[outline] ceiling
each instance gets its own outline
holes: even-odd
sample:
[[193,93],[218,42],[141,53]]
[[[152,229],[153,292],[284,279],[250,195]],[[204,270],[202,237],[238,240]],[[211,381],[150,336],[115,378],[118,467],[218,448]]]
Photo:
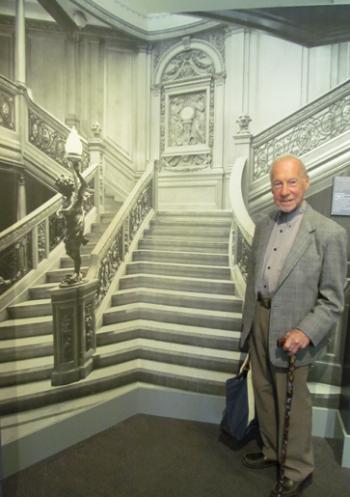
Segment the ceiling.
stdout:
[[[150,41],[186,35],[224,23],[238,28],[242,26],[266,31],[274,35],[302,45],[310,47],[350,40],[350,0],[187,0],[26,0],[26,17],[31,18],[54,20],[63,28],[69,30],[83,29],[87,25],[104,26],[146,41]],[[14,15],[14,0],[0,0],[0,14]]]
[[332,5],[330,6],[317,6],[285,7],[231,10],[216,10],[198,13],[198,15],[217,20],[263,30],[285,39],[310,47],[350,40],[350,5]]

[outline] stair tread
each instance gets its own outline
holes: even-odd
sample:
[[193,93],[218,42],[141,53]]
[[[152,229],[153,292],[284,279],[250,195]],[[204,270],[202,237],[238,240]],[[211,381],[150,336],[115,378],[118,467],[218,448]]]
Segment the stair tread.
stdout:
[[239,360],[241,356],[241,353],[236,351],[218,349],[207,347],[174,343],[164,342],[160,340],[154,340],[146,338],[136,338],[117,343],[98,346],[97,353],[99,354],[115,352],[122,352],[127,350],[142,349],[146,348],[169,353],[175,353],[190,354],[194,356],[206,356],[212,358],[218,358],[230,360]]
[[24,318],[20,318],[8,319],[0,322],[0,336],[1,334],[1,328],[10,326],[14,327],[19,326],[26,324],[45,323],[51,323],[52,321],[52,315],[46,315],[44,316],[28,317]]
[[67,389],[74,390],[79,389],[85,384],[89,384],[109,377],[113,377],[130,372],[134,370],[145,370],[152,374],[170,374],[190,380],[205,380],[217,382],[221,384],[225,382],[232,374],[185,366],[179,366],[162,362],[140,359],[133,360],[124,362],[120,364],[94,369],[87,378],[82,379],[78,382],[67,385],[52,388],[50,380],[44,380],[13,386],[4,387],[0,389],[0,402],[9,399],[15,399],[19,401],[24,397],[46,393],[46,392],[54,394],[58,391]]
[[49,367],[53,367],[53,356],[41,356],[43,357],[38,357],[13,361],[11,361],[0,363],[0,374],[5,374],[12,373],[14,374],[19,373],[25,370],[28,370],[36,368]]
[[[170,275],[153,275],[149,273],[143,273],[141,272],[136,274],[127,274],[121,277],[120,280],[128,279],[132,279],[140,277],[149,278],[165,279],[174,280],[193,281],[197,282],[210,283],[223,283],[229,285],[235,285],[231,280],[220,279],[208,278],[197,278],[179,275],[180,276]],[[217,266],[221,268],[223,266]]]
[[38,305],[42,306],[47,305],[51,303],[51,299],[49,298],[44,298],[40,299],[36,299],[26,300],[13,305],[9,306],[9,308],[16,309],[24,307],[24,308],[36,305]]
[[[25,397],[27,398],[33,395],[42,395],[46,393],[55,394],[66,389],[73,390],[79,390],[82,386],[91,384],[94,382],[113,377],[130,372],[134,370],[142,370],[147,371],[151,374],[168,374],[194,381],[201,380],[223,384],[228,378],[232,377],[232,373],[220,372],[185,366],[179,366],[162,362],[140,359],[136,359],[119,364],[96,369],[92,371],[88,377],[74,383],[68,385],[52,388],[50,380],[43,380],[14,386],[4,387],[0,389],[0,402],[3,401],[16,399],[18,401]],[[311,393],[322,395],[338,395],[342,388],[327,384],[312,383],[307,385],[309,385]]]
[[122,312],[127,311],[132,309],[147,308],[154,309],[159,311],[164,310],[170,311],[176,313],[188,314],[190,315],[197,314],[201,316],[208,316],[233,317],[240,319],[243,314],[236,312],[232,311],[228,312],[229,311],[212,310],[193,308],[186,308],[179,306],[170,306],[159,304],[137,303],[133,303],[131,304],[127,304],[116,306],[111,307],[105,311],[105,314],[114,313],[119,311]]
[[150,294],[155,294],[160,293],[164,295],[174,296],[178,296],[192,298],[210,298],[211,300],[224,301],[230,301],[240,303],[243,301],[234,295],[218,294],[200,292],[184,291],[174,290],[170,290],[159,288],[138,287],[136,288],[122,290],[118,290],[113,296],[134,294],[140,292],[144,292]]
[[125,322],[109,324],[101,326],[97,331],[97,336],[104,333],[115,332],[121,332],[136,329],[134,328],[151,329],[157,329],[165,332],[173,331],[197,334],[201,333],[209,336],[233,338],[240,338],[240,331],[219,329],[220,328],[213,328],[190,325],[186,325],[174,323],[164,322],[164,323],[157,321],[142,319],[136,319]]
[[28,346],[51,345],[53,342],[53,334],[48,334],[46,335],[42,335],[26,337],[13,338],[13,339],[0,340],[0,351],[5,349],[9,349],[15,347],[15,348]]
[[145,264],[149,265],[156,264],[161,266],[165,266],[180,267],[180,268],[185,267],[198,268],[198,269],[202,268],[207,270],[209,268],[222,270],[223,269],[231,269],[227,266],[224,266],[207,264],[179,263],[172,262],[154,261],[132,261],[127,264],[130,265]]
[[167,254],[173,256],[178,255],[182,255],[186,258],[189,254],[198,256],[199,257],[207,256],[218,257],[227,257],[228,254],[224,254],[215,252],[200,252],[192,251],[172,250],[156,249],[138,248],[133,251],[133,253],[143,253],[150,254],[148,253],[163,254]]

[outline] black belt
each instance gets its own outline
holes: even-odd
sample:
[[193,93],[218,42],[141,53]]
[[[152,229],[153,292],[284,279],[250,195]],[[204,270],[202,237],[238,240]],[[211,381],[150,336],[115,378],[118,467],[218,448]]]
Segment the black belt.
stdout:
[[267,309],[270,309],[271,307],[271,297],[264,296],[260,293],[262,292],[258,292],[257,297],[258,302],[264,307]]

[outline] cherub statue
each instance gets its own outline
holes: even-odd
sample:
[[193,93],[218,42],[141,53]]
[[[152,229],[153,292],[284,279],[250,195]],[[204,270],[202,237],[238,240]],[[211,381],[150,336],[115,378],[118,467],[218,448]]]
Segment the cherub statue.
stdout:
[[81,265],[81,258],[80,251],[81,245],[85,245],[88,241],[84,234],[85,218],[85,214],[83,205],[85,197],[87,193],[87,184],[85,180],[82,176],[79,169],[79,161],[69,161],[72,166],[73,179],[63,175],[56,180],[55,185],[58,192],[62,194],[63,198],[62,206],[57,213],[58,217],[64,217],[65,225],[64,242],[67,255],[72,258],[74,265],[74,273],[66,276],[62,282],[63,285],[70,285],[82,282],[82,275],[80,271]]

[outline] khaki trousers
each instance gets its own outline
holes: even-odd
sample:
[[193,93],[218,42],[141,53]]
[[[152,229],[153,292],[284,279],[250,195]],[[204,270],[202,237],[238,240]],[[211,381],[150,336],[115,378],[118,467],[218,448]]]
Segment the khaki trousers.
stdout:
[[[251,366],[256,408],[263,445],[263,454],[270,459],[280,461],[281,447],[283,434],[286,393],[287,387],[287,370],[283,368],[277,368],[272,365],[269,359],[268,344],[268,336],[270,311],[257,302],[257,307],[253,329],[250,341]],[[314,464],[311,433],[312,427],[312,410],[311,397],[307,385],[308,365],[295,369],[294,390],[290,419],[289,434],[285,472],[285,476],[295,481],[303,480],[314,471]]]

